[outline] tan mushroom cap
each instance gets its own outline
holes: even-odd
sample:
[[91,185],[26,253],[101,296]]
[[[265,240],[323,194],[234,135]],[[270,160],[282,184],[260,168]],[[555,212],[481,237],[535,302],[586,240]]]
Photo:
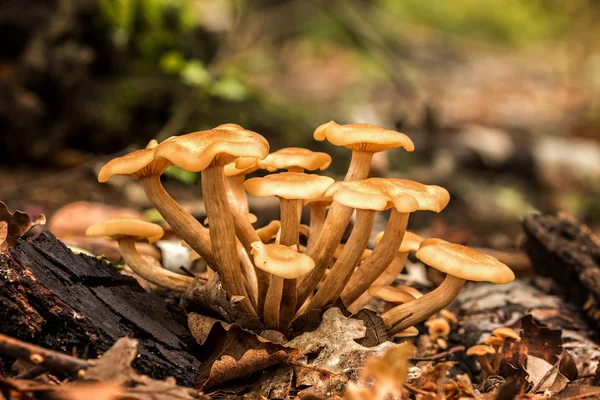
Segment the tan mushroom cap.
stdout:
[[[260,159],[253,157],[240,157],[235,161],[225,165],[224,169],[224,173],[226,177],[252,173],[259,168],[258,163]],[[237,165],[244,166],[239,168],[238,169]]]
[[409,293],[403,290],[396,287],[379,285],[371,285],[368,290],[369,295],[391,303],[407,303],[416,299]]
[[393,338],[398,338],[411,337],[418,336],[419,332],[417,328],[413,326],[408,328],[393,335]]
[[325,196],[331,196],[335,202],[339,203],[346,206],[357,209],[376,210],[376,211],[385,210],[394,207],[400,212],[405,213],[409,213],[417,210],[419,205],[416,199],[408,193],[391,193],[389,186],[380,181],[371,178],[362,180],[336,182],[325,192]]
[[486,281],[498,284],[502,284],[510,282],[514,280],[515,276],[513,272],[510,268],[493,257],[486,255],[464,246],[447,242],[440,239],[426,239],[421,244],[419,249],[416,254],[417,258],[426,264],[442,272],[465,280],[476,281]]
[[398,285],[397,288],[412,295],[415,299],[417,299],[423,296],[423,293],[422,293],[418,290],[412,287],[404,285]]
[[259,197],[276,196],[287,199],[300,199],[305,200],[319,198],[334,182],[333,178],[311,174],[292,172],[281,172],[283,173],[273,174],[258,178],[252,178],[244,182],[244,187],[249,194],[254,197]]
[[485,344],[498,347],[503,345],[504,339],[504,338],[497,336],[488,336],[484,341]]
[[263,243],[267,243],[276,236],[278,231],[279,231],[282,223],[278,220],[272,220],[269,224],[256,230],[257,234]]
[[426,185],[412,180],[395,178],[373,178],[373,179],[383,181],[391,186],[395,190],[407,193],[413,196],[418,201],[420,210],[426,210],[433,211],[438,213],[444,209],[449,202],[450,198],[449,192],[445,188],[435,185]]
[[492,333],[494,335],[504,339],[504,338],[509,337],[514,339],[519,340],[521,339],[519,334],[515,331],[513,329],[506,327],[502,327],[504,328],[498,328],[493,330]]
[[287,148],[283,148],[272,153],[258,163],[261,169],[265,169],[271,172],[281,169],[285,169],[293,167],[299,167],[310,171],[318,169],[323,170],[329,167],[332,160],[331,156],[323,152],[315,152],[309,149],[294,147],[289,147]]
[[314,261],[308,256],[298,252],[296,245],[288,246],[277,244],[266,244],[258,241],[251,244],[252,249],[252,253],[256,267],[275,275],[285,279],[296,279],[310,272],[314,267]]
[[494,348],[490,346],[484,345],[475,345],[467,350],[466,354],[470,356],[476,355],[477,356],[484,356],[488,354],[495,354],[496,352]]
[[458,322],[458,319],[454,313],[445,309],[443,309],[439,311],[440,316],[447,320],[449,323],[453,324]]
[[[420,236],[410,231],[406,231],[405,233],[398,251],[400,253],[416,252],[419,249],[420,243],[425,239]],[[384,230],[376,235],[375,239],[375,243],[378,244],[381,240],[383,236]]]
[[425,324],[428,328],[428,333],[432,336],[438,337],[439,336],[446,336],[450,334],[451,328],[449,323],[446,319],[442,318],[435,318],[426,321]]
[[411,139],[406,135],[397,131],[389,130],[374,125],[366,124],[354,124],[340,125],[332,121],[318,127],[315,131],[313,136],[315,140],[322,141],[326,139],[333,144],[337,146],[344,146],[352,150],[370,152],[378,152],[387,150],[391,148],[403,147],[410,152],[414,151],[414,145]]
[[147,239],[151,244],[158,240],[163,236],[164,232],[162,227],[156,224],[128,217],[124,217],[122,218],[112,219],[92,225],[86,230],[86,236],[91,237],[110,237],[111,239],[132,238]]
[[147,176],[161,175],[171,164],[166,160],[154,160],[154,150],[159,143],[153,139],[148,144],[145,149],[138,150],[120,157],[115,158],[103,166],[99,172],[98,177],[98,182],[105,182],[115,175],[121,175],[130,177],[136,179]]
[[266,139],[257,133],[247,130],[236,124],[224,124],[210,130],[200,131],[176,137],[161,143],[155,148],[154,155],[155,160],[165,159],[180,168],[189,171],[196,172],[201,171],[210,166],[226,165],[235,161],[235,166],[239,169],[244,169],[253,163],[255,158],[263,159],[268,155],[269,145]]

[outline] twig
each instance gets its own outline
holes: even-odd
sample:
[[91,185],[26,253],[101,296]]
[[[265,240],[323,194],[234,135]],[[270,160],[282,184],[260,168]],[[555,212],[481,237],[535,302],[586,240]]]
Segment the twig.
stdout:
[[405,387],[410,391],[415,393],[428,396],[432,395],[432,392],[427,391],[420,389],[417,388],[409,384],[405,383],[404,386]]
[[33,362],[39,366],[51,371],[69,373],[75,373],[80,370],[85,370],[89,367],[87,361],[82,359],[33,345],[5,335],[0,334],[0,353],[16,359],[24,359]]
[[415,362],[416,361],[437,361],[441,359],[446,358],[452,355],[457,352],[460,352],[465,350],[465,346],[459,345],[460,346],[455,346],[446,351],[427,357],[415,357],[411,358],[411,361]]
[[44,373],[47,372],[47,368],[43,366],[39,365],[38,365],[16,376],[16,379],[31,379],[35,378]]
[[591,392],[585,393],[573,396],[563,398],[563,400],[572,400],[581,399],[593,396],[597,396],[600,395],[600,391],[593,391]]

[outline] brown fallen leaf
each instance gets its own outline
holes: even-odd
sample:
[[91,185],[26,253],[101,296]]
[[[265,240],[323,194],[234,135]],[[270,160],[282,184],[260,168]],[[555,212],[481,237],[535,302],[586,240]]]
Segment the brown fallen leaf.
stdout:
[[33,226],[46,224],[46,218],[42,213],[32,221],[27,214],[18,210],[13,213],[11,213],[5,203],[0,201],[0,221],[5,222],[6,226],[4,228],[0,225],[0,252],[4,251],[15,244],[19,238],[20,238],[29,231]]
[[196,384],[199,389],[204,390],[218,385],[227,381],[247,376],[255,372],[261,371],[285,361],[295,361],[302,353],[297,349],[272,342],[248,330],[242,328],[236,324],[229,324],[213,318],[190,312],[188,316],[188,323],[191,333],[203,348],[205,356],[202,362]]

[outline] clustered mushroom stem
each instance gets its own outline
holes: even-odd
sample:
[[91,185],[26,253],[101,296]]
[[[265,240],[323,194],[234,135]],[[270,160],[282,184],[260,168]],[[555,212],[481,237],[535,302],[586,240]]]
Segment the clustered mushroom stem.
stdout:
[[491,375],[495,373],[494,372],[493,369],[488,360],[487,355],[478,355],[477,357],[479,362],[480,362],[482,369],[487,375]]
[[354,273],[342,293],[341,297],[344,304],[349,306],[365,292],[369,287],[385,270],[392,262],[400,246],[405,233],[409,217],[409,213],[402,213],[393,208],[382,238],[368,257]]
[[[407,252],[404,252],[395,254],[394,259],[387,269],[371,285],[386,286],[391,285],[396,279],[404,267],[409,253]],[[367,293],[369,292],[364,292],[361,296],[349,306],[346,308],[352,313],[356,313],[373,301],[374,298]]]
[[219,269],[212,252],[209,231],[173,199],[166,191],[162,185],[158,175],[139,178],[139,181],[143,188],[148,199],[153,205],[165,220],[181,237],[194,250],[214,269]]
[[[350,220],[353,210],[352,208],[334,202],[331,206],[321,231],[316,240],[315,245],[308,254],[315,261],[315,268],[301,280],[298,289],[298,305],[302,305],[305,301],[313,292],[328,267],[332,261],[337,247]],[[346,181],[359,180],[367,178],[369,173],[373,152],[353,151],[351,161],[345,179]]]
[[207,214],[210,221],[210,237],[213,247],[214,256],[219,266],[219,272],[222,276],[222,284],[230,296],[239,295],[245,297],[239,303],[243,311],[256,315],[244,286],[244,278],[241,271],[237,254],[235,229],[231,209],[228,204],[226,185],[223,166],[216,165],[209,167],[202,171],[202,188]]
[[[237,208],[232,208],[231,210],[236,234],[238,237],[247,254],[252,254],[252,250],[251,243],[262,240],[244,214]],[[262,315],[266,295],[270,280],[270,274],[258,268],[254,264],[253,259],[251,256],[250,259],[253,264],[258,286],[257,289],[257,310],[258,315]]]
[[320,231],[321,231],[325,220],[327,204],[324,202],[317,202],[315,203],[309,203],[310,211],[310,217],[309,236],[307,246],[307,252],[310,252],[312,248],[315,244]]
[[[288,246],[294,245],[298,245],[299,237],[299,230],[300,224],[298,218],[299,200],[295,199],[288,199],[280,198],[280,213],[281,227],[280,244]],[[294,315],[296,309],[297,295],[296,289],[297,283],[297,279],[285,279],[284,282],[280,308],[279,325],[279,329],[283,331],[287,329]]]
[[356,216],[356,223],[348,240],[340,256],[330,271],[321,287],[303,310],[304,313],[315,309],[321,308],[332,302],[338,297],[346,285],[350,277],[368,242],[373,225],[376,211],[372,210],[364,210],[358,209]]
[[284,285],[284,279],[274,274],[270,274],[270,280],[264,306],[264,323],[267,328],[277,330],[279,329],[279,321],[281,301]]
[[243,183],[245,179],[245,174],[239,174],[232,176],[226,177],[227,187],[228,188],[227,193],[230,203],[238,205],[242,212],[249,213],[248,199],[244,188]]
[[245,280],[245,286],[248,293],[253,306],[256,310],[258,307],[258,286],[256,274],[254,269],[254,265],[250,257],[246,251],[243,247],[238,249],[238,256],[242,270]]
[[381,315],[385,325],[390,334],[395,334],[419,323],[449,305],[460,292],[466,281],[460,278],[447,274],[441,285],[431,292],[413,301],[397,306]]
[[195,278],[175,273],[152,265],[140,255],[135,246],[136,238],[122,238],[118,240],[120,253],[128,266],[138,275],[148,281],[161,287],[179,292],[184,292],[192,283]]

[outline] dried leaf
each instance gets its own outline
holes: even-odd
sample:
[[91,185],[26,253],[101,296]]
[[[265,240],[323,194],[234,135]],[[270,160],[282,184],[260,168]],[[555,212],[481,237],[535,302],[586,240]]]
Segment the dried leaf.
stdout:
[[292,361],[298,358],[301,353],[297,349],[274,343],[252,332],[242,328],[236,324],[230,324],[208,317],[191,312],[188,316],[189,329],[198,343],[208,350],[204,359],[196,382],[199,388],[203,390],[220,384],[226,381],[240,378],[265,369],[285,361]]
[[366,309],[361,309],[354,317],[363,321],[367,330],[364,338],[355,341],[361,345],[367,347],[372,347],[388,341],[390,339],[385,328],[382,318],[373,311]]
[[557,394],[554,398],[557,399],[569,400],[580,399],[596,399],[600,398],[600,387],[588,385],[578,385],[570,384],[564,390]]
[[265,329],[264,325],[260,321],[256,316],[241,311],[237,305],[235,297],[230,299],[221,284],[219,274],[215,273],[214,278],[205,283],[200,283],[197,279],[192,283],[184,295],[182,299],[186,311],[208,316],[230,323],[236,323],[250,330],[259,332]]
[[5,228],[0,227],[0,252],[4,251],[15,244],[17,240],[29,231],[33,226],[45,224],[46,220],[45,216],[41,214],[32,221],[26,213],[19,211],[11,213],[5,203],[0,201],[0,221],[7,223]]

